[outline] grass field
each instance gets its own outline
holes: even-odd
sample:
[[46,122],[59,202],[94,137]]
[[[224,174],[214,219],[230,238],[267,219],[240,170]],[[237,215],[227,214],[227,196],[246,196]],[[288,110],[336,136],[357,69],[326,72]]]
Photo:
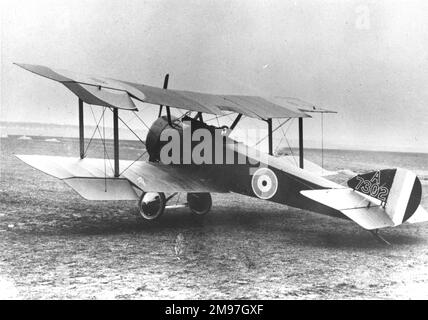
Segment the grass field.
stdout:
[[[154,223],[138,223],[135,217],[136,202],[92,202],[84,200],[65,184],[20,162],[13,154],[43,154],[77,156],[78,152],[77,140],[57,138],[58,142],[47,142],[44,137],[26,141],[10,137],[1,139],[0,252],[0,297],[26,299],[82,299],[245,298],[289,299],[384,298],[428,298],[428,224],[406,225],[382,231],[383,236],[394,244],[391,248],[379,243],[370,234],[351,221],[336,219],[255,199],[237,195],[213,195],[213,211],[201,220],[191,216],[185,208],[166,212],[162,218]],[[356,171],[400,166],[415,170],[424,179],[422,204],[428,209],[428,188],[426,183],[428,167],[428,155],[327,150],[323,161],[328,169],[350,169]],[[138,142],[124,142],[121,146],[121,158],[134,159],[142,150]],[[320,151],[310,150],[306,154],[309,160],[320,161]],[[102,155],[99,142],[90,156]]]

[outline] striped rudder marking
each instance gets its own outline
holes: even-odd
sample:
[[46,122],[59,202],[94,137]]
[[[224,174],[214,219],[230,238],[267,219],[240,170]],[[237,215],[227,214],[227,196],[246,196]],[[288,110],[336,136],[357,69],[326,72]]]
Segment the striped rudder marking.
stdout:
[[390,192],[389,198],[385,208],[395,225],[401,224],[411,217],[419,205],[421,200],[421,191],[422,189],[420,181],[414,173],[408,170],[402,169],[397,169]]
[[418,177],[416,177],[408,203],[406,209],[402,222],[406,222],[416,211],[417,210],[421,200],[422,192],[422,186],[420,181]]
[[348,181],[348,186],[359,192],[379,200],[384,207],[386,212],[389,216],[395,225],[399,225],[409,219],[417,209],[421,200],[422,189],[420,181],[414,173],[405,169],[397,168],[399,169],[385,169],[356,176]]

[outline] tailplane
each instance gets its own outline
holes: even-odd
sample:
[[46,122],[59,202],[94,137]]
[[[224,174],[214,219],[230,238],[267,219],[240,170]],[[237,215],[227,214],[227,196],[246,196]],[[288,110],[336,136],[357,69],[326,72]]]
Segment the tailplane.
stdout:
[[419,178],[411,171],[399,168],[397,169],[386,169],[358,175],[346,182],[352,189],[370,197],[380,200],[386,212],[396,226],[407,221],[417,210],[421,200],[422,192],[422,187]]
[[388,169],[371,172],[355,176],[347,182],[349,188],[335,189],[309,190],[300,191],[303,195],[313,200],[342,212],[346,216],[357,223],[364,228],[370,230],[399,225],[407,221],[410,223],[428,221],[428,213],[420,206],[422,191],[421,183],[417,176],[412,172],[405,169],[398,168],[396,169]]

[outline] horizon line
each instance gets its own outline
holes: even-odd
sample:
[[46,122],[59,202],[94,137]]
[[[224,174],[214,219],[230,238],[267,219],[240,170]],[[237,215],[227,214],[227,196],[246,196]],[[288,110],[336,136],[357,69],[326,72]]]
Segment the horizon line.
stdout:
[[[369,147],[356,144],[347,145],[340,142],[326,141],[324,143],[328,143],[332,146],[325,146],[322,148],[319,146],[309,146],[304,149],[329,150],[346,150],[363,151],[409,153],[428,154],[428,149],[413,147],[383,147],[374,145]],[[60,127],[74,127],[78,128],[79,124],[62,124],[46,122],[20,121],[12,121],[0,120],[0,124],[5,124],[18,125],[23,124],[38,125],[42,126],[49,125]],[[29,132],[17,133],[10,133],[6,132],[7,136],[20,136],[45,137],[68,138],[78,138],[78,134],[66,135],[49,135],[49,133],[33,133]],[[313,138],[311,139],[305,139],[306,143],[313,144],[320,142]],[[120,131],[128,132],[125,127],[119,127]],[[139,141],[132,138],[130,139],[121,139],[124,141]],[[298,141],[295,137],[289,140],[293,142]],[[95,125],[89,124],[85,127],[96,127]],[[105,126],[110,130],[114,128]],[[148,129],[141,129],[145,132]],[[297,149],[299,147],[292,147]],[[280,140],[279,138],[274,140]]]

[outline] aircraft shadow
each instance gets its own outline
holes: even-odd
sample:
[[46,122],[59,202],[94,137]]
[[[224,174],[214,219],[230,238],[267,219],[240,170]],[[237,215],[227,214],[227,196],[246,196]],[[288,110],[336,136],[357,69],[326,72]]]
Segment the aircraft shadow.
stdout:
[[146,221],[138,218],[130,213],[117,215],[113,217],[76,220],[70,220],[69,224],[54,227],[37,233],[48,235],[65,235],[69,234],[78,235],[107,235],[130,234],[142,234],[152,236],[169,234],[173,235],[190,233],[195,234],[216,235],[220,233],[227,237],[235,237],[241,234],[245,237],[252,236],[262,243],[268,237],[284,241],[284,245],[291,244],[314,247],[366,249],[388,250],[397,246],[414,245],[426,242],[425,237],[413,232],[412,226],[402,229],[398,228],[381,230],[380,234],[393,245],[391,246],[379,242],[374,236],[351,221],[328,217],[307,212],[302,210],[286,209],[280,212],[273,210],[241,209],[222,207],[224,208],[216,208],[205,217],[196,217],[189,213],[187,209],[179,209],[172,212],[166,212],[158,221]]

